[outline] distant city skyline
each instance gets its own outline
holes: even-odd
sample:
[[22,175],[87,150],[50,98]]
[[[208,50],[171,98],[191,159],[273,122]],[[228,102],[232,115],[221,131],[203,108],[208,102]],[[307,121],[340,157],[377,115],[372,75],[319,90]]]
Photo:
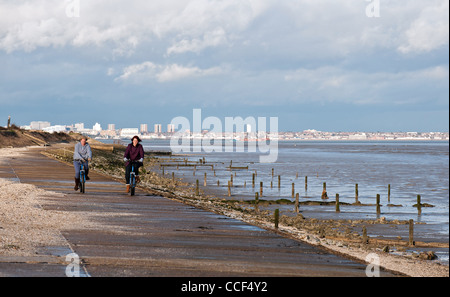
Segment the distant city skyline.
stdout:
[[279,1],[263,0],[189,0],[143,1],[36,0],[32,1],[0,1],[0,125],[5,126],[9,114],[16,125],[27,125],[32,121],[48,121],[52,123],[83,123],[92,127],[97,121],[104,127],[112,122],[118,127],[135,127],[147,123],[150,131],[155,123],[167,124],[175,117],[191,118],[193,109],[201,108],[205,117],[278,117],[279,131],[298,131],[309,129],[328,131],[449,131],[449,0],[395,0],[387,1],[365,0],[316,1],[302,0]]
[[[130,130],[126,133],[137,134],[151,134],[155,133],[158,134],[180,132],[185,132],[180,129],[177,130],[173,124],[168,123],[167,125],[159,123],[153,124],[153,130],[148,129],[149,124],[144,124],[142,123],[135,127],[130,126],[124,127],[120,127],[113,123],[110,123],[104,126],[97,122],[90,129],[89,126],[84,123],[66,124],[53,124],[47,121],[33,121],[28,125],[19,125],[22,129],[41,130],[49,132],[53,132],[52,128],[61,129],[60,131],[67,131],[72,130],[76,132],[97,131],[95,132],[106,131],[113,131]],[[415,137],[422,135],[430,134],[449,135],[449,131],[365,131],[361,130],[347,131],[330,130],[328,131],[312,129],[305,129],[301,130],[279,130],[278,132],[285,134],[305,133],[310,134],[321,134],[331,136],[335,134],[340,135],[357,135],[362,133],[364,134],[379,135],[383,134],[390,135],[415,135]],[[244,132],[251,133],[256,133],[257,127],[252,127],[252,125],[244,124],[243,129],[245,131],[232,131],[240,133]],[[209,131],[212,129],[202,129],[202,131]],[[230,131],[223,131],[223,133],[230,133]],[[193,132],[189,128],[187,131]],[[166,127],[166,130],[165,130],[161,127]],[[269,129],[266,130],[269,134]]]

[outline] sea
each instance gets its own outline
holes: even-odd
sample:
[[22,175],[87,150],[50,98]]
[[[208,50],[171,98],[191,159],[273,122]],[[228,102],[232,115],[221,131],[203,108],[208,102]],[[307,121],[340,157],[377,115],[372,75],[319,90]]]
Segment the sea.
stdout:
[[[225,146],[230,144],[223,143],[223,149],[213,152],[206,152],[193,145],[184,147],[184,151],[163,158],[169,158],[168,162],[179,161],[196,162],[204,158],[206,166],[197,166],[194,174],[193,167],[164,167],[164,173],[170,175],[174,172],[175,176],[192,183],[197,180],[206,193],[216,195],[218,199],[252,200],[263,182],[263,195],[259,199],[270,200],[287,199],[291,201],[295,200],[292,196],[292,184],[294,184],[294,194],[298,193],[300,201],[323,201],[321,197],[325,183],[328,201],[335,201],[337,193],[341,202],[352,204],[356,200],[355,193],[356,183],[358,188],[358,201],[368,206],[341,205],[339,213],[335,211],[335,206],[301,205],[300,211],[304,216],[331,219],[378,219],[382,217],[388,220],[415,220],[414,239],[429,242],[449,242],[449,141],[278,141],[277,160],[273,163],[260,163],[261,152],[245,149],[239,153],[236,148],[230,152],[226,152]],[[408,238],[408,225],[390,226],[383,229],[372,229],[372,236],[386,236]],[[142,141],[145,151],[171,151],[170,140],[157,139]],[[448,265],[449,259],[448,248],[433,249],[442,263]],[[272,208],[278,208],[282,214],[293,215],[293,205],[273,205]],[[422,207],[420,213],[415,206],[419,194],[422,202],[430,207]],[[380,195],[381,213],[376,213],[376,195]],[[233,185],[229,198],[227,184],[233,175]],[[203,187],[205,172],[207,186]],[[251,184],[255,173],[255,187]]]

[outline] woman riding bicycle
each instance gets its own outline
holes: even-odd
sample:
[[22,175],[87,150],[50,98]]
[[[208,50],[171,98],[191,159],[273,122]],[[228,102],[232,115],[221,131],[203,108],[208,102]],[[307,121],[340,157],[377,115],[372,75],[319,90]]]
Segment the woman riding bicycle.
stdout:
[[[134,136],[131,140],[133,142],[128,145],[124,154],[124,158],[126,169],[125,175],[126,183],[126,192],[128,193],[130,190],[130,175],[132,168],[133,167],[134,171],[136,178],[137,183],[140,181],[139,176],[139,167],[143,165],[144,154],[144,150],[142,145],[140,144],[141,140],[138,136]],[[132,162],[137,162],[134,167],[132,166]]]
[[89,180],[88,174],[89,170],[88,165],[88,161],[91,161],[92,157],[92,152],[90,146],[87,142],[87,138],[86,136],[82,136],[80,140],[75,146],[73,158],[73,162],[75,170],[75,185],[74,190],[77,191],[79,187],[80,183],[80,171],[81,163],[83,163],[85,170],[86,180]]

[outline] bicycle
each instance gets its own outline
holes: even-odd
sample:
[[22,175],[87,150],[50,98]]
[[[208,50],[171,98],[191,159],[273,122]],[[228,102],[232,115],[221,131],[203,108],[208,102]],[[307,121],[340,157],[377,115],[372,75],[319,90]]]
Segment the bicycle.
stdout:
[[134,166],[138,164],[140,162],[134,161],[132,161],[131,164],[130,181],[129,179],[130,189],[130,196],[134,196],[135,195],[136,181],[136,175],[134,171]]
[[85,189],[86,175],[84,165],[85,163],[79,160],[78,159],[78,163],[80,164],[80,183],[79,188],[81,193],[85,193]]

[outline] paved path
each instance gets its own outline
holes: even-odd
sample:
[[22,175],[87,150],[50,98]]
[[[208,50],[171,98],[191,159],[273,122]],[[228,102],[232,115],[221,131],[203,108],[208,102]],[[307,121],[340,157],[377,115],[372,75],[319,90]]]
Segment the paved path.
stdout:
[[[73,191],[73,179],[74,171],[72,167],[46,157],[37,148],[26,151],[24,157],[9,160],[9,164],[0,164],[0,178],[11,178],[43,188],[65,194],[63,198],[49,196],[44,198],[41,204],[44,210],[51,211],[55,209],[74,212],[81,211],[96,214],[94,219],[109,227],[90,230],[67,230],[62,233],[73,251],[83,260],[82,275],[97,276],[221,276],[225,277],[234,276],[365,276],[366,266],[299,241],[283,237],[277,233],[259,228],[237,220],[199,209],[165,198],[152,195],[137,188],[137,196],[131,197],[124,193],[124,184],[94,172],[90,174],[92,180],[87,183],[86,195]],[[0,275],[21,276],[65,276],[66,262],[62,260],[71,250],[66,247],[46,247],[31,259],[6,257],[0,257]],[[388,272],[383,272],[381,276],[392,276]]]

